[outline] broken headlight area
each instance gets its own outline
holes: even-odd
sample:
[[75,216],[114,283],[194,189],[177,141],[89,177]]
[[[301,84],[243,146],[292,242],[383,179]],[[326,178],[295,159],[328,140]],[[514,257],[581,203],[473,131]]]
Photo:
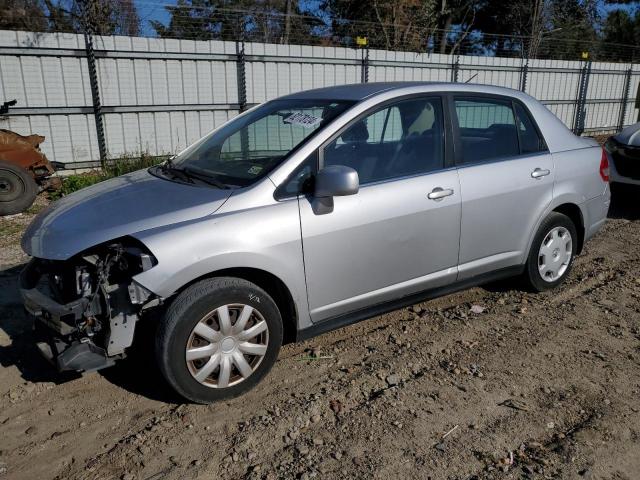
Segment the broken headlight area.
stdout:
[[95,247],[64,261],[32,259],[23,271],[20,278],[21,292],[26,310],[35,317],[34,327],[38,348],[59,370],[92,371],[112,365],[116,359],[123,357],[126,349],[132,344],[135,325],[149,307],[159,305],[162,300],[134,281],[134,276],[153,267],[157,261],[140,242],[130,238],[124,238]]

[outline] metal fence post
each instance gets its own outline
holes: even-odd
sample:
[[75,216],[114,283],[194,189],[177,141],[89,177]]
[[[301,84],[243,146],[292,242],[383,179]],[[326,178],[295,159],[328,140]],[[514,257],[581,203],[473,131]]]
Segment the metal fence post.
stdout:
[[90,23],[85,14],[85,31],[84,33],[85,47],[89,76],[90,86],[92,97],[93,111],[95,120],[96,130],[101,167],[104,168],[107,160],[107,152],[100,96],[94,48]]
[[618,125],[618,131],[622,130],[624,127],[629,99],[631,79],[632,75],[632,68],[630,67],[626,72],[625,76],[625,80],[623,90],[623,95],[621,100],[620,113]]
[[528,73],[528,58],[526,58],[523,63],[520,70],[520,91],[525,92],[526,92],[527,81]]
[[591,61],[587,60],[581,70],[576,101],[575,104],[575,112],[572,132],[577,135],[581,135],[584,131],[586,100],[588,85],[591,69]]
[[639,110],[637,120],[635,121],[640,122],[640,84],[639,82],[637,89],[635,103],[634,107]]
[[455,83],[458,82],[459,78],[459,56],[455,56],[455,60],[452,64],[451,79],[451,81]]
[[[236,55],[237,77],[238,103],[240,113],[244,112],[247,107],[246,76],[245,63],[246,62],[245,55],[244,40],[236,41]],[[248,160],[249,152],[249,137],[247,128],[242,128],[240,131],[240,138],[242,155],[244,160]]]
[[362,56],[361,63],[361,83],[368,83],[369,75],[369,49],[367,45],[362,51],[361,56]]
[[245,61],[245,54],[244,41],[236,41],[236,56],[237,78],[238,101],[240,113],[246,109],[247,105],[246,80]]

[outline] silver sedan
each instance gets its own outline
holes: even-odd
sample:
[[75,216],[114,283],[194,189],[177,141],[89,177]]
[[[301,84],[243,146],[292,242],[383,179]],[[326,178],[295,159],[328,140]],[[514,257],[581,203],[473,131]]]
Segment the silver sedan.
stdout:
[[137,323],[145,319],[156,323],[156,354],[159,367],[173,389],[192,402],[209,402],[239,395],[258,383],[274,365],[282,342],[299,340],[438,295],[508,276],[521,276],[536,292],[556,287],[569,275],[575,256],[604,223],[610,202],[608,155],[591,139],[574,136],[546,107],[522,92],[489,86],[440,83],[372,83],[305,91],[270,101],[239,115],[162,165],[104,182],[64,198],[38,216],[23,237],[22,248],[33,257],[21,278],[25,306],[36,318],[37,345],[62,370],[90,371],[111,365],[131,347]]

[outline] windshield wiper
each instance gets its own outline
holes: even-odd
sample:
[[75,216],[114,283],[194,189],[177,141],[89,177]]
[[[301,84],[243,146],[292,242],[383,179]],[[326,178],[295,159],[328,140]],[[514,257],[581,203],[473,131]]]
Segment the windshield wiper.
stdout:
[[190,183],[194,183],[193,179],[188,175],[183,168],[178,167],[174,165],[170,158],[163,163],[159,165],[160,170],[165,174],[169,174],[183,181]]
[[184,167],[180,170],[190,177],[195,178],[203,182],[221,189],[227,189],[230,187],[223,183],[208,175],[197,170],[195,170],[189,167]]
[[173,164],[172,160],[170,159],[159,165],[159,167],[163,173],[172,175],[182,180],[193,184],[195,179],[202,182],[220,189],[229,189],[229,186],[213,178],[205,173],[190,167],[179,167]]

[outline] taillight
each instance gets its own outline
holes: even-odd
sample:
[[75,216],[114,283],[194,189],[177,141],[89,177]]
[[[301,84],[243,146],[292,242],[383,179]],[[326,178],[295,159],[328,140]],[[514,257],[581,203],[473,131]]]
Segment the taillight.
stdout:
[[602,153],[599,171],[601,177],[604,182],[609,182],[609,175],[610,173],[608,156],[603,146],[602,151]]

